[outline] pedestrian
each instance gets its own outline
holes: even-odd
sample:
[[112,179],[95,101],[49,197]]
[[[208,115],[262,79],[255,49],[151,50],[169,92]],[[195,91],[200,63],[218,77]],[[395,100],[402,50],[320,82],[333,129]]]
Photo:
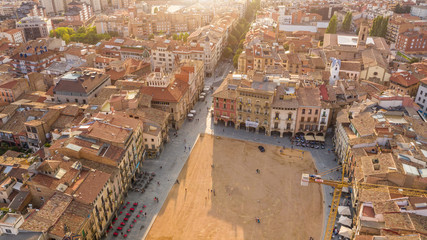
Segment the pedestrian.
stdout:
[[160,185],[160,182],[158,180],[157,184]]
[[186,146],[184,146],[184,151],[186,151]]
[[187,188],[185,188],[185,192],[187,192]]
[[176,183],[179,184],[179,180],[177,179],[176,178]]
[[145,218],[147,216],[147,212],[145,212],[144,214]]
[[162,169],[162,166],[160,166],[160,169]]
[[215,191],[214,189],[213,192],[214,196],[216,196]]
[[190,152],[191,148],[189,145],[189,148],[188,146]]

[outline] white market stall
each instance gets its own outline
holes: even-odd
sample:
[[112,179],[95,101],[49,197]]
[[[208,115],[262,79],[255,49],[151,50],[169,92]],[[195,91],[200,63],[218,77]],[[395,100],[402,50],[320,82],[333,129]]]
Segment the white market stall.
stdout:
[[350,227],[351,227],[352,223],[352,220],[349,218],[345,216],[340,216],[338,222],[343,225]]
[[352,229],[349,228],[341,225],[339,232],[339,236],[340,235],[347,238],[351,239],[352,237]]
[[349,206],[338,206],[338,213],[341,215],[350,216],[351,214],[351,212]]

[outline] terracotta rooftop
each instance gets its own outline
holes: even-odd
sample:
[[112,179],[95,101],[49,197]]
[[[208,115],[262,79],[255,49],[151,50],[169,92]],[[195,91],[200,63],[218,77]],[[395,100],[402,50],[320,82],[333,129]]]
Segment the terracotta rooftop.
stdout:
[[88,220],[88,216],[91,214],[93,209],[92,206],[78,202],[73,200],[63,213],[58,220],[52,227],[49,232],[49,233],[62,238],[65,236],[64,231],[64,226],[66,226],[68,231],[75,234],[79,234],[83,225]]
[[85,179],[80,185],[73,195],[75,198],[75,200],[81,203],[86,204],[92,204],[98,196],[99,194],[103,189],[105,185],[108,181],[111,175],[98,170],[91,170],[88,175]]
[[38,212],[33,212],[25,221],[20,228],[31,231],[40,232],[47,232],[52,225],[54,225],[63,214],[72,201],[72,197],[61,193],[55,193],[42,207]]
[[396,72],[398,73],[393,73],[391,77],[390,78],[390,82],[392,82],[400,85],[404,87],[409,87],[415,85],[419,83],[419,79],[417,78],[413,75],[408,72]]

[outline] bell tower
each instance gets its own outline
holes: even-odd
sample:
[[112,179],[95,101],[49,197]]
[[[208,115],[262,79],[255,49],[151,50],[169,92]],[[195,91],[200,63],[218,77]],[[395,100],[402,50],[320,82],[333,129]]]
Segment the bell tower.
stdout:
[[357,47],[366,46],[366,41],[368,37],[369,33],[369,26],[367,22],[365,21],[363,22],[362,22],[360,27],[359,32],[357,44]]

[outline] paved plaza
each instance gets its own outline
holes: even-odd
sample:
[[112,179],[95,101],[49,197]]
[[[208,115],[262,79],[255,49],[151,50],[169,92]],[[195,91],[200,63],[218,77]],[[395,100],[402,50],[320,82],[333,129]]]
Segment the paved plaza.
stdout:
[[[144,193],[129,191],[126,201],[139,203],[137,213],[142,209],[141,205],[147,205],[143,212],[147,214],[146,217],[139,217],[127,237],[129,239],[145,239],[149,229],[155,220],[169,192],[173,186],[190,153],[191,149],[195,143],[200,133],[205,133],[261,143],[290,147],[291,145],[289,138],[282,138],[249,132],[231,127],[219,126],[213,124],[213,120],[208,112],[212,102],[211,91],[207,98],[207,104],[204,102],[198,102],[194,109],[198,111],[193,121],[186,120],[181,129],[179,129],[177,137],[173,136],[173,132],[170,133],[171,142],[167,143],[163,151],[158,159],[147,159],[143,164],[143,171],[148,172],[153,172],[157,175]],[[326,140],[325,149],[300,148],[310,152],[315,162],[316,167],[319,173],[328,170],[337,166],[333,152],[328,150],[332,149],[331,137],[327,135]],[[325,185],[323,188],[325,225],[330,208],[328,206],[332,199],[333,188]],[[337,180],[341,178],[340,172],[334,172],[324,177],[327,179],[333,179]],[[221,78],[223,74],[218,74],[221,76],[216,79],[211,78],[206,80],[206,86],[211,86]],[[110,231],[107,235],[106,239],[124,238],[122,236],[114,237],[112,233],[115,231]],[[118,227],[117,221],[112,230]],[[160,200],[157,202],[153,199],[156,197]],[[131,216],[132,221],[136,216]],[[300,147],[294,147],[295,150]]]

